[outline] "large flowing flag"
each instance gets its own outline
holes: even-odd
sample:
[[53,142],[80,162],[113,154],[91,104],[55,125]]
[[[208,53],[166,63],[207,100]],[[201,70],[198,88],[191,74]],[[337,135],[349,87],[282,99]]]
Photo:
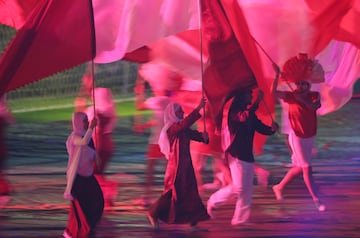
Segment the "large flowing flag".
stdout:
[[[58,1],[54,0],[41,0],[36,3],[28,16],[21,18],[25,21],[18,31],[15,37],[0,58],[0,94],[12,90],[61,71],[92,60],[97,63],[107,63],[117,61],[126,57],[133,60],[146,61],[142,57],[142,51],[148,58],[147,44],[160,39],[166,36],[175,34],[186,30],[199,28],[198,11],[198,2],[191,0],[92,0],[79,0],[75,1],[65,0]],[[0,17],[0,22],[4,23],[5,16],[3,13]],[[7,0],[4,5],[11,6]],[[23,6],[18,4],[18,10]],[[17,23],[13,28],[19,28]],[[16,15],[12,11],[10,15]],[[135,53],[129,55],[130,51]]]
[[[261,104],[258,112],[260,118],[269,124],[274,116],[274,101],[273,96],[267,93],[275,75],[272,66],[273,62],[281,66],[285,61],[301,52],[306,52],[312,56],[317,56],[331,39],[338,38],[340,29],[347,29],[350,34],[346,34],[347,38],[341,38],[356,45],[355,26],[349,19],[354,19],[358,4],[353,1],[345,1],[340,4],[334,1],[328,1],[318,6],[312,3],[301,0],[288,1],[284,0],[253,0],[233,1],[203,1],[203,30],[206,32],[209,21],[205,18],[211,16],[218,22],[210,26],[210,32],[215,33],[214,27],[218,26],[218,38],[214,37],[210,45],[206,39],[207,52],[204,62],[206,72],[203,85],[213,110],[219,118],[223,103],[231,95],[240,89],[251,88],[257,85],[266,93],[265,102]],[[342,53],[338,47],[334,48],[331,43],[325,50],[339,57],[337,62],[332,62],[332,68],[326,67],[330,61],[320,60],[327,72],[326,82],[319,89],[323,97],[320,113],[325,114],[340,108],[351,96],[352,85],[359,76],[359,69],[358,64],[359,58],[358,49],[350,44],[346,47],[347,51]],[[161,42],[161,47],[155,42],[155,61],[159,61],[177,72],[186,72],[186,62],[192,62],[187,66],[200,65],[185,59],[176,52],[189,52],[188,45],[183,48],[173,47],[174,38],[182,40],[178,35],[170,40]],[[259,154],[266,139],[259,136],[255,144],[255,151]],[[186,78],[199,79],[199,73],[193,73],[193,78],[186,73]],[[190,50],[199,63],[199,52],[194,53]],[[185,96],[186,104],[193,97]],[[165,58],[162,50],[170,53]],[[237,56],[230,55],[237,50]],[[195,96],[193,106],[198,101]],[[198,33],[192,35],[197,38]],[[256,42],[257,49],[253,49]],[[352,24],[343,24],[347,21]],[[199,46],[192,49],[200,49]]]
[[[206,12],[204,18],[210,15],[214,17],[221,16],[224,21],[217,26],[225,32],[230,29],[234,35],[242,54],[237,55],[239,61],[226,60],[226,50],[235,48],[230,43],[217,39],[217,45],[212,47],[211,56],[209,61],[209,49],[205,47],[206,53],[203,64],[208,71],[215,67],[207,68],[209,62],[215,63],[220,70],[220,75],[216,76],[217,72],[209,74],[216,79],[205,77],[204,87],[215,110],[221,110],[221,106],[232,91],[258,85],[265,93],[266,104],[261,104],[259,112],[270,121],[268,114],[272,112],[274,103],[272,96],[266,93],[270,86],[274,77],[272,62],[282,66],[285,61],[301,52],[306,52],[315,58],[325,48],[326,52],[335,51],[331,54],[348,60],[341,60],[342,64],[335,64],[333,59],[331,70],[327,66],[329,61],[320,60],[324,68],[333,72],[337,71],[337,77],[328,73],[326,83],[320,87],[320,92],[324,94],[322,112],[330,112],[339,108],[351,97],[351,87],[359,76],[357,47],[347,43],[347,48],[352,47],[351,54],[344,54],[339,52],[339,47],[334,48],[332,43],[327,46],[329,39],[339,39],[340,29],[347,29],[348,34],[342,37],[355,35],[346,39],[351,43],[356,44],[355,25],[348,19],[356,19],[356,10],[360,1],[345,0],[340,4],[335,1],[328,1],[318,5],[310,1],[296,0],[290,2],[285,0],[264,0],[229,1],[203,1],[203,8]],[[200,67],[200,41],[198,32],[192,32],[192,39],[197,39],[188,45],[189,37],[185,38],[178,35],[157,42],[152,45],[156,50],[153,55],[153,60],[162,63],[178,73],[184,74],[186,78],[199,80],[201,76]],[[343,91],[349,94],[341,95],[337,89],[340,84],[341,88],[348,87]],[[237,73],[228,69],[235,64]],[[203,30],[206,31],[208,22],[203,22]],[[220,68],[221,62],[228,68]],[[344,67],[346,73],[339,74]],[[221,49],[216,53],[215,47]],[[338,99],[334,104],[333,97]],[[214,10],[209,14],[211,9],[218,9],[218,11]],[[257,49],[253,49],[255,41]],[[217,56],[222,60],[216,61]],[[221,9],[215,7],[221,5]],[[352,24],[344,24],[345,21]],[[343,81],[349,82],[343,85]],[[204,45],[207,41],[205,36]],[[210,9],[206,10],[208,4]],[[244,56],[241,60],[240,55]],[[187,54],[187,58],[183,56]]]
[[[334,39],[339,41],[348,42],[360,48],[360,36],[358,33],[358,28],[357,23],[360,22],[360,0],[346,0],[342,1],[330,0],[318,0],[320,1],[305,0],[310,13],[314,15],[312,22],[318,29],[318,33],[321,38]],[[314,46],[317,46],[316,50],[321,51],[327,44],[325,40],[321,40],[319,41],[313,42]]]
[[268,88],[262,86],[262,82],[264,82],[262,69],[258,62],[259,57],[255,43],[250,34],[246,20],[241,9],[236,0],[222,0],[218,1],[206,0],[202,0],[202,20],[204,32],[205,45],[209,54],[210,61],[204,73],[204,89],[211,105],[211,109],[216,121],[217,126],[221,127],[222,112],[222,108],[226,101],[232,96],[246,89],[251,89],[258,86],[262,89],[268,91]]
[[126,53],[167,36],[173,35],[186,30],[199,29],[198,2],[194,0],[93,0],[97,48],[97,53],[94,59],[95,63],[107,63],[116,61],[122,59]]
[[[281,65],[291,57],[295,56],[300,52],[307,53],[310,57],[314,57],[319,53],[328,45],[331,40],[337,40],[351,43],[360,49],[360,37],[356,32],[356,20],[360,20],[360,1],[356,0],[343,0],[345,1],[329,0],[310,1],[304,0],[294,0],[290,1],[284,0],[238,0],[239,3],[247,20],[251,34],[268,55],[261,54],[262,59],[261,62],[268,62],[267,56],[270,56],[277,64]],[[273,74],[273,69],[267,65],[263,65],[265,75],[268,77]],[[259,49],[260,52],[264,51]]]
[[[351,96],[351,88],[358,76],[360,36],[357,32],[356,24],[360,19],[360,0],[354,0],[291,0],[200,0],[204,38],[203,47],[199,43],[199,10],[198,1],[190,0],[68,0],[10,1],[0,0],[0,22],[14,27],[19,30],[16,36],[0,59],[0,94],[93,59],[97,63],[107,63],[123,59],[127,59],[141,62],[154,61],[184,76],[187,81],[203,79],[202,87],[205,91],[210,105],[219,125],[223,105],[230,96],[244,89],[259,87],[265,92],[265,104],[261,104],[259,110],[260,118],[272,119],[274,100],[268,92],[273,76],[272,62],[281,66],[288,59],[302,52],[315,57],[326,48],[326,52],[334,50],[341,58],[330,71],[325,85],[319,86],[323,99],[323,106],[320,111],[325,114],[341,107]],[[354,45],[339,49],[328,43],[333,40],[348,42]],[[162,42],[160,49],[155,42],[162,38],[192,29],[189,33],[180,34]],[[204,50],[205,46],[204,61],[200,62],[200,54],[196,58],[196,49]],[[322,63],[325,67],[330,62],[322,57]],[[204,66],[204,74],[200,70]],[[183,54],[174,54],[179,51]]]
[[[129,55],[130,59],[145,62],[149,60],[149,49],[145,46],[164,37],[188,30],[199,28],[198,1],[190,0],[80,0],[75,2],[46,0],[34,1],[8,1],[0,0],[0,21],[19,29],[18,33],[1,58],[0,71],[0,93],[14,89],[65,69],[92,59],[92,47],[87,44],[93,40],[92,36],[83,34],[93,21],[95,28],[96,53],[94,60],[98,63],[107,63],[126,58],[129,52],[136,52]],[[207,74],[215,69],[222,74],[212,79],[206,77],[204,87],[216,110],[220,110],[223,102],[234,88],[248,88],[258,84],[266,93],[274,75],[268,57],[281,66],[288,58],[303,52],[315,57],[333,39],[350,42],[360,48],[360,36],[356,32],[356,23],[360,15],[359,0],[321,0],[317,1],[297,0],[215,0],[213,1],[201,1],[205,10],[206,4],[219,5],[223,8],[220,16],[220,24],[223,24],[224,33],[231,31],[233,35],[226,46],[213,44],[211,53],[210,67],[205,69]],[[237,60],[244,68],[240,75],[229,78],[230,73],[222,72],[221,66],[232,67],[238,63],[220,66],[222,57],[230,53],[234,45],[240,45],[242,56],[237,55]],[[195,68],[188,68],[184,61],[176,62],[173,58],[171,63],[164,63],[185,72],[188,78],[198,78],[201,73],[195,73]],[[87,16],[90,3],[93,3],[93,19]],[[36,17],[40,26],[24,27],[31,25]],[[256,40],[257,50],[254,50],[254,43],[248,33]],[[60,56],[68,55],[66,59],[55,57],[60,51]],[[192,35],[199,41],[199,34],[195,31]],[[271,98],[268,94],[266,98],[271,107]],[[29,41],[30,31],[33,35],[33,41]],[[10,15],[10,19],[19,19],[6,22]],[[48,16],[51,11],[55,18]],[[256,80],[251,77],[240,77],[254,75]],[[54,11],[52,6],[60,6]],[[70,47],[80,43],[80,47]],[[213,50],[217,47],[224,50]],[[218,10],[210,14],[218,14]],[[146,57],[141,59],[144,52]],[[40,8],[46,9],[39,12]],[[241,78],[240,82],[235,78]],[[215,84],[217,90],[213,90]]]
[[316,112],[320,115],[324,115],[337,110],[349,101],[352,97],[354,84],[360,77],[360,50],[353,45],[347,42],[331,41],[328,46],[317,55],[316,58],[323,66],[325,73],[325,82],[317,85],[313,85],[314,88],[320,92],[322,105],[320,109]]
[[0,95],[6,92],[20,87],[92,59],[95,55],[95,35],[91,2],[88,0],[76,0],[78,1],[66,0],[59,1],[53,0],[41,0],[32,10],[26,21],[17,33],[15,37],[10,43],[0,58]]
[[[342,1],[330,0],[309,1],[299,0],[294,0],[290,1],[284,0],[243,0],[239,2],[244,13],[252,35],[259,45],[258,49],[260,53],[260,62],[265,75],[266,84],[269,85],[273,79],[274,75],[271,60],[280,66],[282,66],[286,60],[300,53],[306,53],[312,57],[318,58],[324,69],[326,74],[326,82],[321,85],[315,85],[322,97],[322,106],[318,113],[323,115],[336,110],[342,106],[351,98],[352,88],[355,82],[360,76],[360,70],[359,66],[360,56],[360,35],[355,32],[357,31],[356,22],[360,21],[360,0],[346,0]],[[338,40],[336,44],[334,40]]]

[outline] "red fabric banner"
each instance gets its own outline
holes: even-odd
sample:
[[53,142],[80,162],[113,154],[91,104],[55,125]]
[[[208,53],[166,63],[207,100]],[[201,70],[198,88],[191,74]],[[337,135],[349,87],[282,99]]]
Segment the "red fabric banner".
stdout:
[[42,0],[35,7],[23,25],[0,58],[0,95],[6,92],[36,81],[79,64],[89,61],[95,56],[95,35],[93,21],[93,14],[91,0],[63,0],[59,1],[55,0]]
[[0,23],[16,29],[20,29],[23,25],[26,19],[37,3],[41,2],[37,0],[0,0]]
[[238,92],[247,89],[255,88],[259,82],[263,82],[262,70],[256,59],[259,58],[255,44],[251,36],[241,9],[235,0],[229,1],[228,0],[222,1],[202,0],[202,20],[204,32],[205,45],[209,54],[210,62],[204,74],[204,89],[209,101],[212,112],[215,118],[217,127],[221,127],[222,109],[225,102],[232,96]]

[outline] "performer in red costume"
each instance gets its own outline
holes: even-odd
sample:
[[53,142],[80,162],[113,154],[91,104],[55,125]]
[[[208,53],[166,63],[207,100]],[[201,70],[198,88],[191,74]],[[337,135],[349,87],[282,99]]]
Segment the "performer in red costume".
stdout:
[[296,89],[292,91],[281,91],[277,90],[280,73],[280,69],[274,64],[277,75],[273,83],[272,88],[273,93],[278,97],[284,100],[289,106],[289,110],[288,115],[291,127],[289,135],[289,143],[291,147],[292,155],[292,166],[279,184],[272,186],[277,200],[283,200],[283,191],[288,184],[302,173],[304,182],[313,200],[316,207],[319,211],[325,211],[326,207],[320,200],[314,184],[314,180],[312,174],[311,158],[314,141],[317,131],[317,116],[316,111],[321,105],[319,92],[311,91],[311,81],[318,80],[318,78],[324,78],[324,72],[321,66],[316,60],[308,58],[306,54],[299,54],[299,56],[289,59],[285,64],[281,75],[283,80],[287,81],[291,81],[295,83]]

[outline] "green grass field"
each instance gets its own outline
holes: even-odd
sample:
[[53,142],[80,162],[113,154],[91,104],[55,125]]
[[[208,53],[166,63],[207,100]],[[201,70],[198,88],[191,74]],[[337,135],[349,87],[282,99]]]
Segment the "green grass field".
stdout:
[[[35,111],[23,112],[14,112],[13,114],[17,122],[20,122],[24,121],[29,122],[33,121],[42,122],[67,121],[71,121],[71,116],[74,109],[73,107],[66,107],[68,108],[51,109],[47,109]],[[148,111],[136,111],[135,108],[133,100],[129,101],[117,102],[117,115],[120,117],[128,116],[132,116],[136,114],[148,114],[152,112]]]

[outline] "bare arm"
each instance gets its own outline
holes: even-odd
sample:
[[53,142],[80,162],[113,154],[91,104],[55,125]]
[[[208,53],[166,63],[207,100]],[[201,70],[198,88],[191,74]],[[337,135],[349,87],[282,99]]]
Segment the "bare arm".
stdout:
[[282,91],[280,91],[277,89],[278,85],[278,83],[280,75],[280,69],[278,65],[274,64],[273,63],[273,67],[276,73],[275,79],[274,80],[271,86],[270,90],[271,94],[272,94],[277,97],[282,98],[284,98],[286,96],[286,92]]
[[97,125],[97,121],[95,117],[91,122],[90,121],[89,127],[86,132],[84,136],[82,137],[79,136],[74,138],[74,144],[80,146],[88,145],[89,142],[92,136],[92,132],[96,125]]

